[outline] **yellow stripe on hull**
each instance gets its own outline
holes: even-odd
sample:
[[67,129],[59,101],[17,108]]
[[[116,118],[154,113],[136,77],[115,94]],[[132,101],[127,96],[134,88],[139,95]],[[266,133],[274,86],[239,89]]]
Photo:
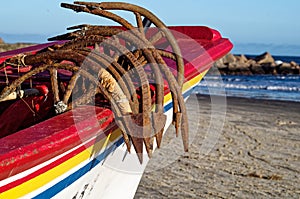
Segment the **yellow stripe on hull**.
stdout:
[[[91,146],[75,156],[71,158],[59,165],[36,177],[7,191],[0,194],[0,198],[7,198],[11,199],[14,198],[18,198],[30,193],[40,188],[49,183],[55,179],[71,170],[81,163],[91,158],[93,150],[98,152],[105,149],[110,142],[115,142],[121,135],[120,129],[117,129],[111,134],[107,137],[104,138],[95,144]],[[207,72],[207,70],[182,85],[183,87],[183,92],[185,92],[192,87],[196,86],[204,76]],[[165,104],[171,101],[171,93],[168,93],[164,98],[164,102]]]
[[104,149],[107,147],[108,143],[110,143],[114,142],[120,137],[121,133],[120,129],[116,129],[113,133],[86,149],[80,153],[64,162],[56,167],[55,167],[40,175],[24,183],[5,192],[0,194],[1,198],[7,198],[11,199],[14,198],[18,198],[25,195],[38,189],[60,176],[67,172],[81,163],[87,160],[93,155],[92,153],[93,151],[97,151],[97,149]]

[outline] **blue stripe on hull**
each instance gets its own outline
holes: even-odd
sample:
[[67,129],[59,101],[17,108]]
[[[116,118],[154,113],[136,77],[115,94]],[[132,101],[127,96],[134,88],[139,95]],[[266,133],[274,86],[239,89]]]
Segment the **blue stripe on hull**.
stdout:
[[[99,164],[102,161],[112,152],[116,150],[116,148],[120,146],[124,141],[123,137],[120,138],[120,139],[102,153],[100,154],[90,162],[78,170],[74,173],[64,179],[46,190],[33,198],[35,199],[39,199],[50,198],[54,196],[73,183],[81,177],[87,173],[93,168]],[[165,112],[169,111],[172,107],[173,105],[172,101],[164,106],[164,112]],[[193,88],[184,93],[182,97],[186,98],[193,92]]]
[[120,139],[102,153],[95,158],[90,162],[83,167],[78,170],[74,173],[69,176],[45,191],[34,197],[34,199],[41,199],[50,198],[54,196],[61,191],[66,188],[70,185],[88,172],[106,158],[111,152],[115,151],[115,149],[121,145],[124,141],[123,137],[120,138]]

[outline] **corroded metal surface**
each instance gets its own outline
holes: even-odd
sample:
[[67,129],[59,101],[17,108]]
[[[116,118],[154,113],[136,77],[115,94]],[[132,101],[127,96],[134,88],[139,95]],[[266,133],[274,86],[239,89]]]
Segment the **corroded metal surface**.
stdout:
[[[57,113],[67,111],[81,104],[90,103],[95,103],[97,96],[105,99],[110,105],[115,114],[115,119],[121,130],[129,152],[132,143],[138,155],[140,162],[142,162],[143,145],[145,145],[148,155],[152,156],[154,138],[156,138],[157,146],[160,147],[166,118],[163,112],[165,88],[164,79],[168,84],[172,96],[173,104],[173,123],[176,129],[176,135],[180,128],[185,151],[188,151],[188,130],[187,115],[182,92],[184,66],[178,45],[172,34],[160,20],[148,10],[128,3],[109,3],[74,2],[74,4],[61,3],[61,6],[79,12],[84,12],[107,18],[119,23],[121,27],[82,25],[74,26],[69,28],[72,32],[50,38],[49,40],[69,40],[63,44],[50,46],[33,54],[18,55],[5,60],[0,69],[3,74],[7,67],[29,67],[31,69],[13,80],[8,80],[9,84],[2,89],[0,100],[5,98],[22,86],[38,76],[43,76],[48,80],[53,99],[53,107]],[[109,10],[124,10],[133,12],[136,18],[136,26]],[[167,41],[173,52],[155,48],[155,43],[163,39]],[[164,57],[174,60],[177,64],[177,72],[173,73],[165,62]],[[145,32],[150,24],[154,24],[159,30],[148,39]],[[121,100],[118,94],[108,86],[113,82],[120,88],[118,92],[127,97]],[[122,103],[128,103],[129,110],[124,111]],[[108,75],[104,78],[100,71]]]

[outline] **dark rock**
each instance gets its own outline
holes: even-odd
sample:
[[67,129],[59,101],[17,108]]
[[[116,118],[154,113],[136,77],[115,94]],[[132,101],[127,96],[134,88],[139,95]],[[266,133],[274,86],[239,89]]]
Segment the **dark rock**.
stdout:
[[251,65],[251,70],[253,74],[265,74],[265,71],[263,69],[261,65],[256,63],[256,64]]
[[289,63],[283,62],[280,66],[280,67],[287,68],[291,68],[291,64]]
[[233,71],[237,70],[238,66],[237,63],[229,63],[228,68],[229,71]]
[[236,61],[240,63],[247,63],[248,59],[243,55],[239,55],[241,56],[234,56],[236,57]]
[[224,64],[222,59],[220,59],[216,61],[214,65],[215,65],[216,68],[221,69],[229,67],[228,66]]
[[272,74],[277,73],[276,70],[276,66],[278,66],[274,63],[264,63],[266,64],[261,64],[262,67],[265,72],[265,74]]
[[217,67],[215,64],[209,69],[208,74],[213,75],[219,75],[220,74],[220,70],[222,69],[217,68]]
[[228,69],[231,70],[245,70],[249,69],[250,65],[246,63],[231,63],[228,65]]
[[246,63],[242,63],[238,65],[238,68],[241,70],[248,70],[250,68],[250,64]]
[[229,75],[229,74],[226,70],[220,69],[219,72],[221,75]]
[[240,63],[236,62],[234,63],[230,63],[228,64],[227,73],[233,75],[251,75],[252,73],[250,69],[250,65],[246,63]]
[[227,64],[236,62],[236,58],[233,54],[229,53],[230,54],[225,55],[222,59],[223,64]]
[[275,67],[272,72],[268,74],[277,75],[278,75],[278,71]]
[[291,61],[290,64],[291,66],[295,66],[295,67],[299,65],[294,61]]
[[240,71],[240,75],[253,75],[253,74],[249,68],[247,69],[245,69]]
[[288,74],[293,74],[294,72],[290,63],[284,63],[286,62],[282,63],[281,66],[280,64],[278,70],[279,74],[287,75]]
[[285,63],[279,60],[275,61],[271,54],[267,52],[252,59],[247,59],[247,57],[243,55],[234,55],[229,53],[224,57],[216,61],[211,72],[216,73],[220,73],[223,75],[243,75],[264,74],[270,74],[274,75],[283,74],[300,74],[300,67],[297,63],[293,61],[289,63]]
[[250,59],[246,62],[249,66],[257,64],[255,60],[251,59]]
[[256,57],[255,60],[258,64],[274,63],[275,61],[271,54],[268,52],[266,52]]

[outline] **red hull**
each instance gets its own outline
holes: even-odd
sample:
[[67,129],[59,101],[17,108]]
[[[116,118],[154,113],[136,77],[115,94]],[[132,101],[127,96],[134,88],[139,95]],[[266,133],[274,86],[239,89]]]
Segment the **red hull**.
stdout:
[[[54,117],[35,125],[0,139],[0,180],[19,173],[54,157],[77,145],[84,140],[88,140],[89,136],[93,136],[93,132],[99,132],[94,130],[96,120],[91,116],[82,116],[79,123],[85,126],[91,126],[91,129],[80,133],[76,131],[75,124],[72,116],[74,112],[70,111]],[[232,49],[232,43],[227,39],[221,37],[220,33],[207,27],[191,26],[180,26],[176,27],[168,27],[172,30],[191,37],[193,41],[186,39],[182,39],[178,41],[179,45],[183,51],[182,53],[186,59],[185,68],[185,77],[187,81],[207,70],[212,66],[213,62],[225,55]],[[105,119],[105,122],[100,125],[104,133],[110,133],[112,129],[116,127],[113,121],[113,113],[108,109],[100,108],[96,108],[97,115],[97,119]],[[52,43],[44,44],[3,53],[0,53],[0,63],[9,57],[20,53],[31,52],[33,53],[57,42]],[[5,120],[10,121],[23,121],[24,114],[7,113]],[[204,52],[199,54],[199,47],[196,52],[194,48],[195,42]],[[74,110],[80,112],[80,108]],[[169,89],[164,92],[168,93]]]

